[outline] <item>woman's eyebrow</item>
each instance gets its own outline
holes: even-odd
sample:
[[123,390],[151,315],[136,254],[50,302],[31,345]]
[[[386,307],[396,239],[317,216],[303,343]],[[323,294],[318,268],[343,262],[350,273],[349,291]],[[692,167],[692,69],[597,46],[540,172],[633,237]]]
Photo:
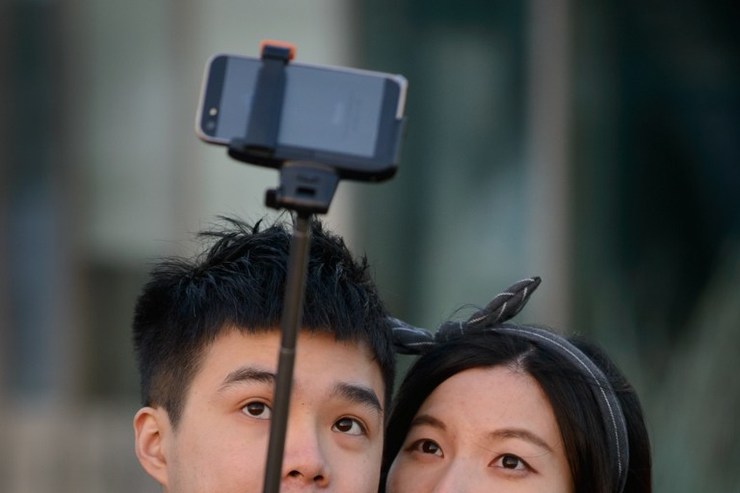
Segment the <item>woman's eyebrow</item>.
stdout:
[[261,383],[274,384],[276,377],[274,373],[260,368],[249,366],[243,366],[234,370],[227,375],[220,386],[218,391],[222,391],[239,383],[248,382],[256,382]]
[[381,415],[384,413],[379,399],[375,392],[370,388],[365,386],[343,382],[338,382],[334,387],[331,395],[339,397],[364,406]]
[[506,428],[504,429],[496,430],[490,433],[489,436],[494,439],[499,440],[503,439],[514,438],[522,440],[544,449],[552,454],[553,448],[543,439],[536,434],[525,429],[517,428]]
[[416,426],[427,425],[441,430],[446,432],[446,425],[440,420],[430,415],[426,414],[420,414],[415,417],[411,422],[409,428],[412,428]]

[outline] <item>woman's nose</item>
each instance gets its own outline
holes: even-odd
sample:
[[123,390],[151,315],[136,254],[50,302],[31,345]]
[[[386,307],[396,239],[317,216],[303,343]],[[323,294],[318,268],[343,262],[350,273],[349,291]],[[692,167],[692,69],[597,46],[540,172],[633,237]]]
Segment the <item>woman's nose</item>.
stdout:
[[[433,493],[472,493],[478,491],[486,491],[480,489],[480,486],[486,484],[476,477],[476,473],[467,461],[456,460],[437,475],[433,491]],[[474,487],[477,484],[479,488]]]

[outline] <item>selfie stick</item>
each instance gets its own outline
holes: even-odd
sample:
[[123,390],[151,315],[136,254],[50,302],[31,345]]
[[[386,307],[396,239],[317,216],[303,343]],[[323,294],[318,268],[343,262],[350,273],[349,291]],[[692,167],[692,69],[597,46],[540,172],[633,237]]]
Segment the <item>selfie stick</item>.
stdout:
[[[287,209],[297,212],[290,247],[284,304],[281,321],[281,342],[278,359],[278,364],[263,493],[278,493],[280,483],[294,365],[296,341],[301,319],[310,246],[311,221],[314,214],[327,212],[340,178],[333,168],[318,163],[298,161],[280,163],[280,187],[266,192],[266,206],[278,209]],[[268,42],[262,45],[261,56],[262,62],[253,99],[253,108],[244,139],[234,139],[230,142],[228,153],[232,158],[249,163],[262,164],[273,162],[272,154],[276,147],[286,80],[285,67],[293,57],[294,47]]]

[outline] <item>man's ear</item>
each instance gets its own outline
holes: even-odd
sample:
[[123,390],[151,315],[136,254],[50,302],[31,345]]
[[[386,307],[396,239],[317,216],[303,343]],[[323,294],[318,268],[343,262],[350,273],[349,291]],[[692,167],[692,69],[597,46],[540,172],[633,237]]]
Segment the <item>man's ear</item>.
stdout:
[[168,489],[167,450],[168,441],[172,439],[172,429],[167,412],[162,408],[143,407],[136,414],[133,421],[135,440],[135,450],[137,458],[145,471],[163,486],[166,491]]

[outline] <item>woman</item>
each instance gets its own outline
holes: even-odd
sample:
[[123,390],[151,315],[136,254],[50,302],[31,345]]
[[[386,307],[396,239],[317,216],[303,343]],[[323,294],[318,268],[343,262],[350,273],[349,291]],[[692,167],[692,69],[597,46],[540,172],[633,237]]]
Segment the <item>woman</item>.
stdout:
[[434,335],[397,321],[396,342],[399,352],[423,354],[406,375],[398,393],[388,425],[383,473],[386,493],[472,492],[619,493],[651,493],[651,464],[649,440],[637,394],[609,358],[594,346],[536,327],[504,323],[521,309],[540,281],[538,277],[517,283],[464,323],[445,323]]

